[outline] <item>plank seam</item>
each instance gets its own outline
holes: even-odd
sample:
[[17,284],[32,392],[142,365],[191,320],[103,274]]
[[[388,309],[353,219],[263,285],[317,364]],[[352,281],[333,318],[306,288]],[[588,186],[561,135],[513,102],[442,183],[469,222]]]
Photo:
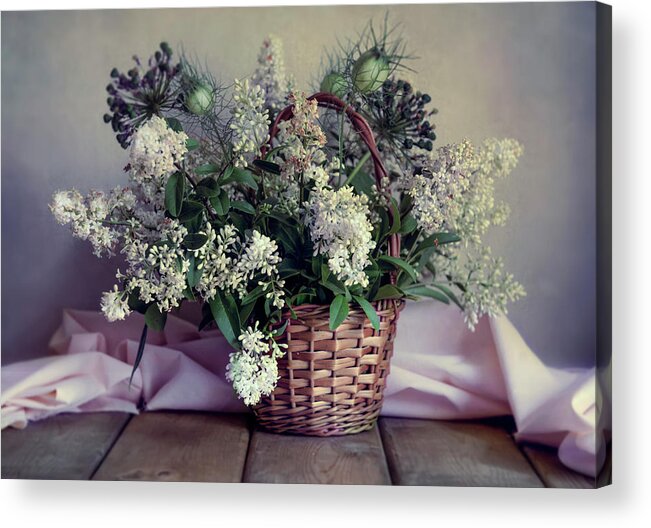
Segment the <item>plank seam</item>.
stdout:
[[88,478],[89,481],[92,480],[103,464],[110,453],[121,437],[125,429],[132,419],[134,415],[129,412],[126,420],[113,439],[105,452],[98,462]]
[[384,456],[385,461],[387,466],[390,479],[392,486],[397,484],[397,478],[394,472],[393,466],[390,461],[387,454],[386,443],[384,428],[383,423],[385,418],[379,418],[376,427],[377,427]]
[[512,439],[517,449],[521,453],[532,469],[537,477],[541,482],[545,488],[552,488],[542,474],[538,469],[528,454],[523,448],[516,440],[512,433],[508,433],[510,438]]

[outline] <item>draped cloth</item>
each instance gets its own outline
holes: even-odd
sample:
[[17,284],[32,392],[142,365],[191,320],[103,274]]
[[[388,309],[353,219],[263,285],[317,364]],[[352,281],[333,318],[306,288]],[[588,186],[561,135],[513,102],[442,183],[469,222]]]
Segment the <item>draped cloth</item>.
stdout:
[[[558,448],[558,456],[563,464],[593,478],[604,463],[610,421],[609,388],[598,380],[596,369],[562,369],[546,366],[527,345],[506,316],[482,319],[474,332],[468,330],[458,309],[426,301],[407,304],[400,317],[382,414],[386,416],[452,420],[512,415],[517,427],[516,440],[535,442]],[[244,412],[247,408],[237,398],[225,376],[230,347],[218,331],[198,332],[193,324],[170,314],[164,332],[150,332],[140,366],[129,383],[144,320],[137,313],[122,321],[109,324],[99,312],[64,310],[61,326],[49,342],[54,355],[4,366],[1,370],[2,388],[0,394],[1,426],[23,428],[30,422],[65,412],[119,411],[137,413],[141,410],[178,410]]]

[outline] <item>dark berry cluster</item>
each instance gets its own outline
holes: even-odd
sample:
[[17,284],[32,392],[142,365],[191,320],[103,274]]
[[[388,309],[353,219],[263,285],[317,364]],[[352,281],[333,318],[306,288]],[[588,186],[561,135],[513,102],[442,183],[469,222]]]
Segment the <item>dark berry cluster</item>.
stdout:
[[381,149],[386,143],[395,148],[409,150],[415,147],[431,151],[433,147],[433,142],[436,138],[434,127],[427,118],[436,113],[437,109],[429,110],[425,107],[432,101],[429,95],[414,90],[410,83],[402,80],[388,79],[383,83],[382,87],[365,98],[363,110],[377,134],[378,145]]
[[135,66],[126,73],[119,72],[117,68],[113,68],[110,74],[112,81],[106,88],[109,95],[107,102],[110,111],[104,115],[104,121],[111,124],[118,141],[123,148],[127,148],[130,142],[132,134],[139,125],[153,115],[161,115],[166,110],[174,107],[178,95],[175,90],[173,81],[181,70],[181,63],[172,64],[172,51],[169,45],[163,42],[153,56],[143,65],[138,57],[134,55]]

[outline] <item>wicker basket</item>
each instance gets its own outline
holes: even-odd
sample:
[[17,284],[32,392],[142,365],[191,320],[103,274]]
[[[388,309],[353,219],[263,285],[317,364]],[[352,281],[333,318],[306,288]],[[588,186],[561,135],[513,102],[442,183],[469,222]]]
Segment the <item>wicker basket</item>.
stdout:
[[[380,318],[380,328],[377,332],[361,309],[352,309],[341,325],[335,331],[329,330],[329,305],[303,305],[293,308],[297,318],[290,319],[281,340],[288,345],[285,357],[278,362],[280,379],[274,392],[253,408],[260,425],[271,432],[321,436],[341,435],[358,433],[372,428],[377,421],[383,402],[383,392],[389,372],[397,321],[403,302],[394,300],[386,300],[373,303]],[[329,94],[320,93],[312,96],[320,106],[344,112],[369,149],[374,163],[375,175],[379,187],[386,173],[378,152],[372,132],[363,117],[336,97]],[[279,114],[271,130],[272,138],[277,134],[279,123],[291,117],[293,108],[288,107]],[[387,252],[393,256],[400,256],[400,243],[398,235],[391,235]]]

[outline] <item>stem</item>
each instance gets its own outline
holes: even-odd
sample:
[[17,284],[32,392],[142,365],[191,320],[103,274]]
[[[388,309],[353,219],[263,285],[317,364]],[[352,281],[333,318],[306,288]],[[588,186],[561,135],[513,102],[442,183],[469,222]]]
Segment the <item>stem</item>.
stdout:
[[351,173],[348,177],[346,181],[346,185],[351,185],[356,176],[359,174],[362,168],[369,159],[370,159],[371,155],[370,151],[367,151],[362,157]]

